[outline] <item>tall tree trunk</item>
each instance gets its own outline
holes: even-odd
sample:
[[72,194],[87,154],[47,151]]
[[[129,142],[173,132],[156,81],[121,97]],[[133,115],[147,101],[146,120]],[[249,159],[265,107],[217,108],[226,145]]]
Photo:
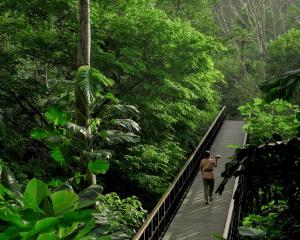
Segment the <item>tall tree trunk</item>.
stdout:
[[180,16],[179,15],[179,13],[181,2],[180,0],[177,0],[176,5],[176,17]]
[[[90,66],[91,39],[90,20],[90,0],[79,0],[79,15],[80,19],[79,36],[79,40],[77,52],[77,67],[84,66]],[[76,115],[76,119],[77,125],[84,127],[90,132],[89,125],[89,120],[90,116],[89,107],[89,101],[85,93],[81,90],[80,86],[76,84],[75,89],[75,106],[77,111]],[[84,150],[83,148],[80,157],[81,163],[83,168],[82,171],[87,176],[86,181],[87,186],[91,184],[96,184],[96,177],[89,171],[88,166],[88,161],[87,157],[83,155],[83,151],[89,151],[89,139],[83,139],[84,143]]]

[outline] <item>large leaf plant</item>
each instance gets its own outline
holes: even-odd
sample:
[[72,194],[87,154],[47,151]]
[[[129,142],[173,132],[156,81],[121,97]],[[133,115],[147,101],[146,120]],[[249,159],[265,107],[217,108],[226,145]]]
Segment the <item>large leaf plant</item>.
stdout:
[[[97,70],[87,66],[83,66],[78,69],[75,84],[80,87],[88,102],[90,111],[88,114],[88,127],[83,127],[75,124],[71,116],[64,110],[62,106],[52,106],[46,111],[45,116],[49,124],[42,128],[34,129],[31,134],[32,137],[45,142],[49,148],[52,157],[58,164],[68,169],[73,175],[77,177],[78,182],[84,182],[87,176],[87,172],[91,172],[94,174],[103,174],[109,169],[109,161],[112,157],[112,146],[127,143],[135,143],[139,141],[139,136],[134,133],[140,131],[140,127],[130,116],[137,114],[138,110],[133,105],[122,105],[118,99],[108,89],[113,86],[114,82],[104,76]],[[80,109],[75,110],[80,112]]]
[[[102,187],[98,185],[92,185],[78,194],[75,193],[69,184],[64,184],[58,188],[50,189],[47,184],[40,180],[32,179],[27,185],[25,190],[21,198],[16,199],[15,195],[8,189],[0,184],[0,220],[1,225],[0,232],[0,240],[25,240],[29,239],[46,240],[72,240],[87,240],[98,239],[100,240],[115,239],[116,235],[120,239],[124,239],[124,234],[120,233],[116,233],[110,235],[111,224],[108,220],[106,214],[99,214],[88,208],[96,202],[97,198],[102,191]],[[1,207],[2,205],[6,205],[6,207]]]

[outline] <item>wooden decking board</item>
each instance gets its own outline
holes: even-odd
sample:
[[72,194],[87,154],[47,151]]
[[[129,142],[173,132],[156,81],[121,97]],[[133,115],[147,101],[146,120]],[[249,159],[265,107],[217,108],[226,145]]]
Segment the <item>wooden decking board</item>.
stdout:
[[[231,179],[226,186],[225,190],[221,196],[215,194],[213,202],[209,205],[205,205],[202,178],[201,174],[199,173],[171,224],[163,239],[164,240],[212,240],[212,233],[217,233],[222,235],[226,220],[228,209],[230,202],[234,183],[234,179]],[[219,154],[223,157],[218,163],[218,167],[215,173],[216,175],[215,190],[223,178],[219,175],[223,172],[226,162],[230,161],[228,158],[234,153],[234,149],[226,147],[231,144],[237,144],[241,145],[243,140],[244,134],[242,130],[243,122],[241,121],[232,121],[226,120],[216,138],[211,149],[212,155]]]

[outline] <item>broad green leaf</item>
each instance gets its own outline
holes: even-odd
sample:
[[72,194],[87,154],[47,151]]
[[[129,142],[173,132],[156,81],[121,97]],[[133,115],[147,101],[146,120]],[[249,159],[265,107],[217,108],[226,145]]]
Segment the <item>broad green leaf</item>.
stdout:
[[67,191],[63,190],[65,191],[59,191],[51,194],[50,196],[53,206],[53,208],[55,216],[59,216],[62,215],[67,212],[75,210],[79,203],[79,196],[75,193],[71,191]]
[[57,187],[63,184],[63,182],[59,179],[52,179],[52,180],[48,182],[48,186],[53,187]]
[[74,224],[74,222],[69,225],[64,222],[62,225],[60,225],[58,233],[59,237],[59,239],[65,239],[65,240],[69,239],[71,240],[76,233],[76,229],[77,231],[80,223],[76,222]]
[[113,80],[107,78],[97,70],[89,67],[90,66],[81,66],[78,70],[76,74],[76,82],[80,88],[85,94],[89,102],[96,96],[97,92],[103,92],[103,88],[110,87],[114,84]]
[[86,137],[88,136],[88,132],[85,127],[80,126],[76,124],[69,122],[65,124],[65,128],[72,132],[76,133],[80,133]]
[[50,136],[52,134],[48,134],[50,133],[46,130],[44,129],[33,129],[31,132],[31,137],[38,140],[44,139]]
[[52,201],[50,197],[51,196],[47,196],[42,203],[41,207],[44,212],[45,212],[47,216],[51,217],[55,216],[54,210],[53,207]]
[[109,168],[109,162],[106,160],[97,160],[93,161],[89,161],[88,166],[89,170],[94,173],[98,174],[103,173],[101,174],[106,173]]
[[43,182],[40,180],[33,178],[27,185],[24,194],[24,204],[30,207],[38,208],[43,199],[49,196],[49,190],[47,184]]
[[55,125],[59,125],[61,126],[65,125],[68,120],[67,117],[66,112],[57,107],[51,107],[45,114],[47,120]]
[[65,162],[64,157],[59,147],[56,147],[51,150],[51,155],[53,159],[61,165],[63,165]]
[[3,233],[0,233],[0,238],[1,240],[5,240],[18,239],[19,235],[20,227],[14,226],[10,226],[12,227],[8,227]]
[[56,227],[60,224],[60,219],[57,217],[49,217],[45,218],[36,222],[32,230],[28,232],[21,232],[20,234],[23,238],[21,239],[25,240],[30,239],[34,236],[44,231],[55,228]]
[[254,105],[259,105],[263,103],[263,100],[259,98],[254,98]]
[[57,240],[59,239],[56,235],[55,233],[43,233],[41,234],[40,234],[37,240]]
[[[23,220],[30,222],[36,221],[44,217],[46,217],[45,216],[44,212],[36,208],[29,207],[25,207],[18,211],[18,212],[22,217]],[[44,210],[43,208],[42,210]],[[42,204],[43,206],[43,203]]]
[[78,211],[68,212],[63,215],[63,217],[64,221],[69,222],[86,222],[92,218],[93,218],[93,211],[89,209],[88,210],[84,210]]
[[115,105],[111,107],[115,110],[117,110],[123,113],[139,113],[138,109],[135,106],[131,105]]
[[118,104],[120,102],[118,98],[117,98],[111,93],[107,93],[105,96],[105,98],[110,100],[114,103]]
[[79,205],[78,205],[77,209],[79,209],[91,206],[92,205],[96,202],[97,198],[101,193],[103,191],[103,187],[99,185],[91,185],[78,194],[80,199]]
[[15,213],[8,213],[0,212],[0,220],[10,223],[17,226],[22,227],[26,226],[25,222],[23,220],[20,215],[19,215]]
[[81,239],[89,233],[93,228],[95,224],[94,220],[93,219],[89,221],[88,221],[83,228],[83,229],[80,230],[74,239],[75,240],[79,240]]
[[112,120],[113,124],[117,126],[119,126],[129,131],[135,131],[139,132],[141,128],[140,127],[134,120],[130,119],[116,119]]
[[242,226],[238,228],[239,234],[244,237],[249,237],[253,239],[262,239],[266,236],[266,232],[260,229],[255,228],[251,228],[243,226]]
[[136,143],[140,141],[140,137],[137,135],[131,132],[124,132],[116,130],[105,130],[107,131],[102,131],[100,132],[100,136],[104,138],[110,143],[121,143],[125,142]]

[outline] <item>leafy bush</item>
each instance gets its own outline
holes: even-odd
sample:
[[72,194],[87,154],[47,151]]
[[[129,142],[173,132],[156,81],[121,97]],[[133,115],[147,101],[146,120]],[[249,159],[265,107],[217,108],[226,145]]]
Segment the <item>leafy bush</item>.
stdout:
[[126,233],[128,237],[128,239],[132,239],[133,236],[142,224],[145,219],[146,215],[146,211],[142,207],[141,202],[135,197],[128,197],[124,199],[120,199],[120,197],[115,193],[109,193],[111,194],[101,195],[98,198],[99,203],[97,207],[98,212],[107,216],[109,221],[111,225],[111,230],[114,232],[118,232],[118,231]]
[[[0,238],[4,240],[23,239],[21,240],[32,239],[90,239],[97,234],[92,231],[94,231],[102,225],[102,227],[109,223],[96,221],[92,210],[83,209],[95,203],[98,195],[103,189],[99,186],[91,186],[77,195],[72,189],[66,185],[51,191],[45,183],[36,179],[32,179],[27,185],[23,195],[22,199],[14,198],[12,193],[1,184],[1,205],[6,205],[6,208],[0,208],[0,220],[5,227],[0,234]],[[7,206],[6,196],[9,196],[11,205]]]
[[158,146],[152,145],[139,145],[134,147],[130,149],[130,154],[126,155],[124,160],[118,163],[120,170],[125,172],[130,181],[135,183],[138,187],[143,188],[147,191],[155,194],[159,198],[165,191],[168,186],[170,181],[175,177],[183,162],[185,156],[185,152],[178,146],[178,144],[167,141]]
[[299,128],[300,124],[299,113],[300,115],[300,110],[299,106],[291,104],[285,101],[281,100],[275,100],[270,103],[265,103],[262,99],[257,98],[256,97],[252,103],[248,103],[243,106],[239,107],[239,109],[246,122],[244,128],[250,135],[251,142],[255,144],[262,143],[271,138],[274,133],[281,135],[284,138],[288,138],[297,135]]
[[[278,234],[283,239],[298,239],[300,236],[300,217],[300,189],[299,191],[300,178],[299,174],[300,142],[300,138],[293,138],[289,140],[282,141],[278,135],[275,140],[269,140],[267,143],[259,145],[250,145],[242,149],[238,149],[232,161],[226,165],[225,170],[222,174],[224,178],[217,190],[218,193],[222,193],[225,185],[230,177],[235,176],[241,176],[243,180],[238,186],[234,197],[236,206],[241,206],[242,214],[255,214],[245,220],[245,224],[250,225],[252,224],[256,226],[261,224],[261,227],[266,229],[268,235],[278,239]],[[277,224],[281,224],[281,227],[272,236],[272,230]],[[280,203],[281,204],[273,204],[273,200]],[[284,203],[279,201],[284,199]],[[268,207],[266,203],[271,203]]]
[[271,240],[280,239],[286,239],[285,234],[286,229],[290,229],[290,223],[287,214],[287,201],[277,201],[277,205],[274,200],[267,205],[263,205],[260,212],[256,214],[251,214],[244,218],[242,222],[243,226],[262,229],[266,232],[267,238]]
[[281,74],[291,70],[299,68],[300,62],[300,29],[290,29],[287,33],[280,36],[269,44],[267,58],[267,70],[269,77],[269,79],[276,78]]

